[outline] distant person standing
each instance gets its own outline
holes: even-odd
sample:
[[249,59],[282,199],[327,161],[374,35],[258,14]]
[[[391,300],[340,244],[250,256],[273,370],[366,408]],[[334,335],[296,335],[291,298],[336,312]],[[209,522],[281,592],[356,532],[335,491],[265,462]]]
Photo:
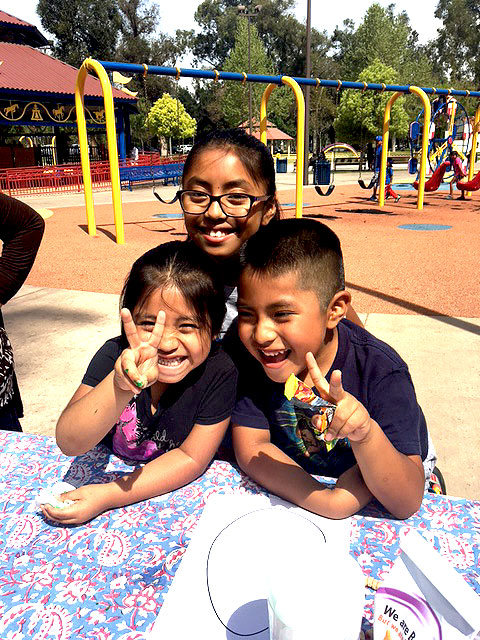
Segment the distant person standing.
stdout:
[[374,155],[375,157],[373,146],[371,142],[368,142],[366,149],[366,153],[367,165],[369,170],[373,170],[374,166]]
[[137,164],[139,156],[139,151],[137,147],[137,146],[134,145],[131,152],[131,156],[133,163]]
[[400,196],[394,191],[392,187],[393,179],[393,161],[392,157],[387,159],[386,176],[386,191],[385,189],[386,198],[393,197],[395,204],[400,200]]
[[382,148],[382,136],[378,135],[376,138],[376,143],[374,165],[375,179],[373,185],[373,193],[369,200],[376,201],[376,197],[377,191],[379,184],[380,168],[381,164]]
[[27,205],[0,192],[0,239],[3,243],[2,252],[0,256],[0,429],[15,431],[22,431],[19,418],[23,417],[23,407],[14,370],[14,362],[12,348],[5,330],[1,308],[5,304],[17,293],[27,277],[33,265],[44,231],[45,224],[43,219],[37,212]]
[[[449,184],[449,196],[447,196],[447,199],[453,199],[453,185],[459,181],[466,177],[466,172],[460,157],[456,150],[452,150],[450,154],[450,163],[454,173],[453,177]],[[461,196],[457,199],[465,200],[465,193],[466,192],[462,191]]]

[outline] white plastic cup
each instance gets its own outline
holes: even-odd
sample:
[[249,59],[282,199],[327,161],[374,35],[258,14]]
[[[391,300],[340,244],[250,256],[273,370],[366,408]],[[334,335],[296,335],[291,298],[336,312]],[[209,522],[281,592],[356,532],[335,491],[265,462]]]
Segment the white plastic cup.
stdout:
[[365,578],[357,562],[349,554],[334,554],[329,556],[328,552],[315,560],[310,559],[301,566],[272,568],[268,600],[270,640],[318,640],[326,638],[330,640],[358,640],[363,615],[365,592]]

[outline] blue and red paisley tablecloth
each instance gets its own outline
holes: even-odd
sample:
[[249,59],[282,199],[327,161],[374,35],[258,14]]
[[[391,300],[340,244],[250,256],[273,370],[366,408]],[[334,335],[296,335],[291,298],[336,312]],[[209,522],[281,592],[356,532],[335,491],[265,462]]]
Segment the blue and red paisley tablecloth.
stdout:
[[[35,505],[35,497],[40,489],[63,479],[77,486],[87,483],[108,481],[117,474],[131,469],[101,447],[74,459],[63,456],[52,438],[0,431],[1,502],[0,507],[0,640],[40,639],[45,640],[139,640],[144,638],[152,626],[201,514],[206,500],[212,493],[263,492],[260,488],[227,462],[215,461],[201,478],[181,489],[158,498],[103,514],[87,524],[79,526],[58,526],[46,521]],[[405,522],[388,519],[376,506],[369,507],[351,520],[351,552],[367,575],[381,580],[389,570],[399,552],[398,533],[401,527],[413,528],[431,542],[437,550],[448,558],[471,587],[480,594],[480,502],[426,494],[421,510]],[[363,628],[368,637],[371,624],[374,592],[368,589]]]

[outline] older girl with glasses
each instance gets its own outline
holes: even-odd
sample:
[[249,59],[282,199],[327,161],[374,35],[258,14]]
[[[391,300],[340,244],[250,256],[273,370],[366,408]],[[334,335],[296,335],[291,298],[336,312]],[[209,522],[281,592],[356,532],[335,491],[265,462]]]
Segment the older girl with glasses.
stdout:
[[[244,243],[260,229],[274,219],[279,219],[281,212],[277,197],[274,162],[269,150],[263,143],[242,129],[217,130],[197,142],[188,155],[183,171],[182,188],[177,195],[184,214],[186,227],[190,239],[220,267],[225,286],[227,303],[227,314],[223,328],[224,333],[236,315],[236,285],[239,273],[239,254]],[[361,326],[360,320],[353,309],[349,307],[348,318]]]

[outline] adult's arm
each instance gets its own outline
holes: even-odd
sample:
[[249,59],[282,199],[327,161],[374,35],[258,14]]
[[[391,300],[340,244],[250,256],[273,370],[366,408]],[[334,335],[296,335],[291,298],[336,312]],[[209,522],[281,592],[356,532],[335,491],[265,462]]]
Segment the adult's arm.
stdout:
[[43,218],[33,209],[25,203],[0,193],[0,238],[4,244],[0,258],[0,305],[5,304],[17,293],[27,277],[32,267],[43,236],[45,224]]

